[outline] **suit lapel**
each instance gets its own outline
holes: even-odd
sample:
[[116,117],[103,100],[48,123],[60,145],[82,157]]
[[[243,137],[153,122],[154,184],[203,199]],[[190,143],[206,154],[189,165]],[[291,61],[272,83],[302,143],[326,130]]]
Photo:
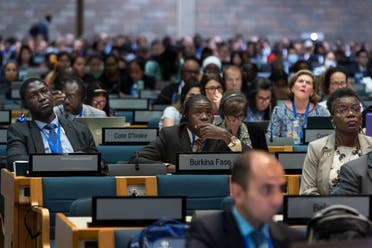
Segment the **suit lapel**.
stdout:
[[180,151],[185,152],[192,152],[191,143],[188,131],[186,125],[182,125],[181,127],[180,125],[180,131],[179,136],[180,138],[179,143]]
[[245,247],[243,236],[241,234],[237,224],[232,213],[233,212],[224,211],[223,214],[223,221],[224,225],[223,226],[224,234],[226,238],[226,247]]
[[59,118],[59,120],[62,126],[69,141],[74,151],[78,151],[79,149],[79,145],[78,141],[77,136],[75,133],[75,129],[72,127],[71,123],[62,118]]
[[41,135],[40,130],[34,121],[30,121],[32,122],[29,122],[30,127],[30,131],[32,139],[34,143],[35,151],[37,153],[45,153],[43,140]]
[[321,189],[322,187],[321,192],[330,192],[329,183],[328,183],[331,167],[333,163],[335,148],[335,135],[331,134],[326,140],[325,144],[320,148],[321,154],[319,154],[320,159],[318,163],[323,165],[324,166],[319,166],[319,170],[318,174],[321,175],[318,180],[320,181],[319,186]]

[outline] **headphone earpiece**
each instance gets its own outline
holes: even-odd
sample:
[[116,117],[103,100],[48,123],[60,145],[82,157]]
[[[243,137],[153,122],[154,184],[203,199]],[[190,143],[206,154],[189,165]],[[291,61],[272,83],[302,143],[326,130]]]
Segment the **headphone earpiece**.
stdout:
[[223,110],[222,112],[225,103],[231,99],[234,98],[245,98],[245,96],[239,93],[233,93],[223,98],[222,99],[220,105],[219,112],[221,116],[222,118],[223,116],[222,117],[223,114]]

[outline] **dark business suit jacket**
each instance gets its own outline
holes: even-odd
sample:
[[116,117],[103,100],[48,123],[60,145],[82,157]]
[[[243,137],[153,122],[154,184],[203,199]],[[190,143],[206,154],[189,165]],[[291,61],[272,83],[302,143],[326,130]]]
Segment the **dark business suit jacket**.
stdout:
[[[176,164],[177,157],[176,153],[185,153],[192,152],[191,142],[187,131],[187,127],[184,123],[179,126],[167,127],[161,129],[159,135],[155,141],[149,144],[143,148],[143,150],[138,152],[138,158],[135,154],[130,158],[129,163],[149,163],[160,162],[167,163]],[[206,152],[232,152],[223,140],[216,140],[208,139],[205,149]],[[243,152],[249,149],[245,146],[243,146]]]
[[[193,218],[190,229],[187,234],[187,243],[186,247],[193,248],[244,248],[245,246],[243,237],[241,234],[236,221],[231,211],[223,211],[204,215],[199,217]],[[289,227],[281,223],[271,222],[273,223],[269,223],[269,230],[272,240],[274,248],[282,248],[289,247],[293,242],[305,240],[305,234]]]
[[339,187],[333,194],[345,195],[364,194],[372,194],[372,152],[370,152],[362,156],[358,159],[353,160],[341,166],[339,177]]
[[[13,161],[22,160],[28,161],[30,153],[44,153],[44,144],[38,127],[34,121],[26,121],[22,123],[17,122],[9,126],[7,133],[7,167],[12,170]],[[84,125],[79,123],[67,120],[63,118],[58,118],[70,142],[74,152],[98,152],[95,145],[92,135],[88,128]]]

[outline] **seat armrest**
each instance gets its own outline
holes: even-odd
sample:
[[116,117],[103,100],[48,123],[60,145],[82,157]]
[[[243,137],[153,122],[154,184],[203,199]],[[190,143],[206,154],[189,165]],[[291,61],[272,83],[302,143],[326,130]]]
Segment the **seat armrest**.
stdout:
[[41,207],[37,206],[32,206],[31,208],[33,213],[36,215],[35,222],[33,226],[37,232],[40,232],[40,234],[37,238],[38,247],[49,248],[50,248],[50,217],[49,210],[46,208]]

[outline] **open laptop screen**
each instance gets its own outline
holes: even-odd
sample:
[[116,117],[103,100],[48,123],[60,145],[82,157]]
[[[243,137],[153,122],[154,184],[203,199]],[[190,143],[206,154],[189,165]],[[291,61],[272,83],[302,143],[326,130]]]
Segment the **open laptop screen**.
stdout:
[[93,197],[92,214],[92,221],[91,226],[146,226],[161,218],[174,219],[183,222],[185,221],[186,208],[185,207],[185,197],[167,197],[159,196],[155,197],[147,196],[138,196],[136,197]]
[[0,128],[0,144],[7,144],[7,128]]
[[74,119],[76,121],[83,124],[84,124],[88,127],[92,134],[96,145],[98,145],[102,144],[102,129],[105,128],[121,128],[125,126],[126,125],[126,121],[125,117],[102,117],[98,118],[94,117],[79,117]]
[[333,129],[332,123],[331,122],[331,118],[328,116],[309,116],[307,120],[307,125],[306,127],[310,129]]
[[0,113],[0,125],[9,125],[11,122],[11,111],[9,110],[1,110]]

